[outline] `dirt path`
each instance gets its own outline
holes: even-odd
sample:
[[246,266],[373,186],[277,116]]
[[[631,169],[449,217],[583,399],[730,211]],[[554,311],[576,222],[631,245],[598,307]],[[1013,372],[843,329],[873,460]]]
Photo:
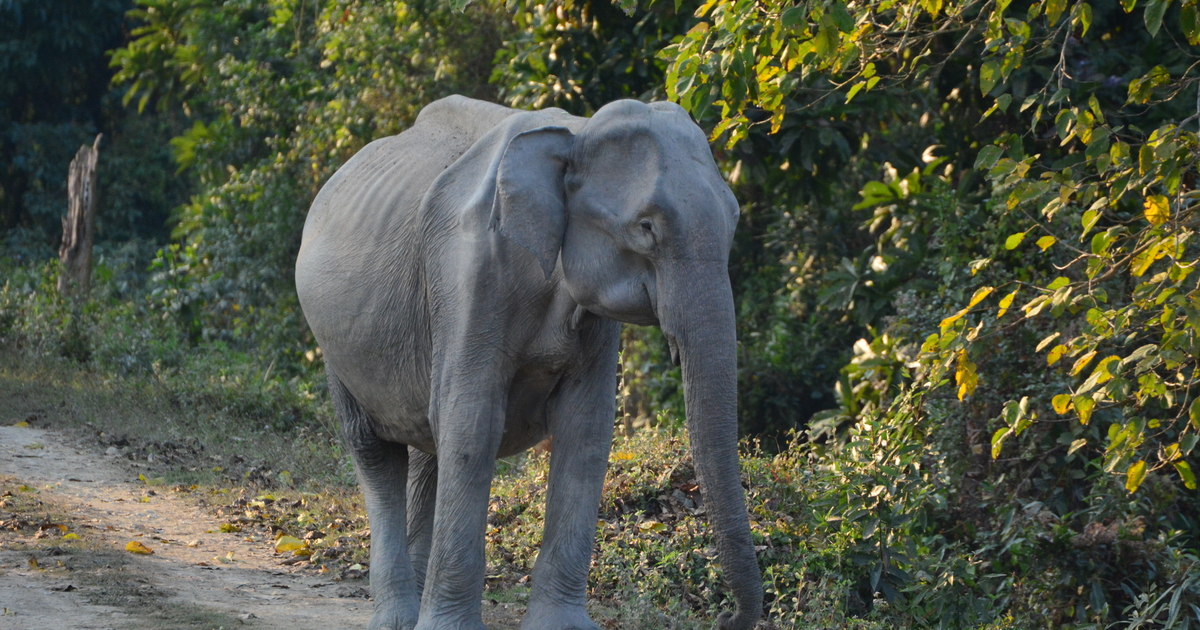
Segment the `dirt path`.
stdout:
[[[282,565],[269,540],[240,533],[220,533],[218,519],[163,486],[149,487],[113,458],[76,443],[58,432],[28,427],[0,426],[0,478],[25,488],[7,501],[33,501],[38,510],[24,513],[25,519],[60,520],[81,540],[62,540],[54,527],[39,536],[29,528],[5,527],[4,519],[17,519],[0,504],[0,630],[82,629],[253,628],[298,630],[365,627],[372,611],[366,580],[342,580]],[[486,620],[494,630],[514,629],[518,611],[500,605],[485,605]],[[133,540],[153,549],[153,555],[136,555],[124,549]]]

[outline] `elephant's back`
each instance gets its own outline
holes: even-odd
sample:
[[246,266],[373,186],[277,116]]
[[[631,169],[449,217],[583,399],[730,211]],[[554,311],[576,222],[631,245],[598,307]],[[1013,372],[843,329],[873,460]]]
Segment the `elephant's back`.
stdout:
[[[308,213],[296,266],[296,286],[304,314],[325,356],[343,382],[373,418],[386,422],[403,420],[389,416],[424,417],[428,403],[429,340],[422,267],[423,252],[418,212],[421,200],[432,182],[492,127],[514,110],[461,97],[452,97],[428,105],[408,131],[370,143],[343,165],[320,190]],[[405,390],[423,381],[425,392]]]

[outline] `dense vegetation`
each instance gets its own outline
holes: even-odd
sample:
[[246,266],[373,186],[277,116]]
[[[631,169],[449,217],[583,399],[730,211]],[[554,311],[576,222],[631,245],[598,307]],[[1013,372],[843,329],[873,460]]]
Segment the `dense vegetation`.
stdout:
[[[182,405],[213,408],[278,435],[329,421],[318,351],[299,314],[290,271],[308,202],[336,167],[372,138],[402,131],[426,102],[451,93],[587,114],[614,98],[675,99],[710,132],[718,162],[744,205],[731,265],[739,314],[741,414],[751,501],[772,622],[782,627],[1194,628],[1200,625],[1200,505],[1193,466],[1200,425],[1200,318],[1197,168],[1200,161],[1200,6],[1190,0],[886,0],[875,2],[764,0],[520,0],[471,3],[254,0],[71,0],[57,14],[20,0],[0,3],[3,37],[0,180],[0,343],[27,358],[64,356],[104,375],[160,384]],[[621,402],[636,435],[616,448],[594,585],[598,596],[622,588],[621,576],[641,573],[648,597],[681,618],[715,609],[724,597],[709,572],[703,521],[687,508],[692,482],[683,456],[679,383],[656,331],[630,328],[625,332]],[[86,305],[65,304],[53,293],[57,216],[65,206],[65,166],[77,145],[99,130],[113,140],[101,149],[101,211],[96,289]],[[540,459],[497,481],[498,516],[536,512]],[[491,533],[494,562],[531,562],[530,533],[512,526]]]

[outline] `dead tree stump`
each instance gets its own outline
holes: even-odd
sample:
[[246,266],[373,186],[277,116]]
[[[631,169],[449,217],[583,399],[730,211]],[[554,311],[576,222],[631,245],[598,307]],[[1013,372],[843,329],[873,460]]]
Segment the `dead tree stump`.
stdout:
[[103,134],[98,134],[92,146],[81,146],[69,167],[68,185],[69,205],[67,215],[62,218],[63,234],[59,252],[61,267],[57,288],[60,294],[66,297],[86,298],[90,288],[92,253],[94,239],[97,177],[98,148]]

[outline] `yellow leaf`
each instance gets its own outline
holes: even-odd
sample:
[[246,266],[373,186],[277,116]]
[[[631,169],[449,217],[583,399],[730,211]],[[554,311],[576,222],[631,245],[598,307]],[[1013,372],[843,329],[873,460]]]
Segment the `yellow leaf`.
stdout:
[[73,533],[68,533],[62,537],[62,540],[80,540],[80,538],[77,534]]
[[1146,463],[1142,459],[1130,466],[1127,472],[1127,477],[1125,486],[1128,492],[1132,493],[1136,491],[1143,481],[1146,474]]
[[275,544],[275,552],[282,553],[289,551],[293,551],[307,547],[307,543],[295,537],[285,535],[278,538]]
[[26,421],[21,421],[16,423],[12,426],[19,428],[25,428],[29,426],[29,423]]
[[306,557],[310,557],[313,553],[311,549],[305,548],[297,549],[293,552],[294,556]]
[[1047,236],[1040,237],[1036,243],[1036,245],[1044,252],[1056,242],[1056,237],[1048,235]]
[[241,527],[228,523],[223,523],[218,527],[219,531],[226,533],[235,533],[241,531]]
[[1166,222],[1170,217],[1169,203],[1166,197],[1162,195],[1154,195],[1146,199],[1144,210],[1145,218],[1153,225],[1159,225]]
[[1072,402],[1080,419],[1081,424],[1086,425],[1089,423],[1090,419],[1095,403],[1094,399],[1089,395],[1080,395],[1072,398]]
[[966,308],[969,309],[975,306],[993,292],[995,288],[988,286],[980,288],[975,292]]
[[1019,290],[1018,288],[1000,300],[999,305],[999,310],[997,314],[997,319],[1004,317],[1014,300]]
[[635,454],[630,452],[614,452],[612,455],[612,459],[620,461],[624,461],[631,460],[635,458]]
[[1053,397],[1052,400],[1052,405],[1056,413],[1060,415],[1066,414],[1069,411],[1071,403],[1071,394],[1061,394]]
[[155,554],[153,550],[142,543],[138,541],[132,541],[127,544],[125,548],[128,552],[141,555],[150,555]]
[[1091,351],[1082,356],[1074,363],[1070,372],[1072,376],[1079,374],[1082,370],[1086,368],[1087,366],[1096,355],[1096,351]]
[[944,319],[940,323],[940,329],[942,334],[945,334],[950,327],[957,321],[960,319],[968,312],[969,308],[958,311],[958,312],[953,315]]
[[1051,366],[1058,362],[1067,351],[1068,347],[1062,344],[1057,344],[1049,353],[1047,359],[1047,364]]
[[957,367],[955,375],[957,384],[959,385],[958,394],[958,399],[961,401],[964,397],[973,393],[978,385],[978,377],[976,371],[976,365],[967,358],[965,351],[961,350],[958,353]]
[[144,503],[149,503],[151,499],[147,496],[143,496],[139,498],[139,502]]
[[28,567],[35,569],[39,569],[41,568],[36,558],[31,556],[27,561]]
[[1097,384],[1103,384],[1115,377],[1108,368],[1114,362],[1118,362],[1122,359],[1116,355],[1107,357],[1098,363],[1094,371],[1099,373],[1097,380]]

